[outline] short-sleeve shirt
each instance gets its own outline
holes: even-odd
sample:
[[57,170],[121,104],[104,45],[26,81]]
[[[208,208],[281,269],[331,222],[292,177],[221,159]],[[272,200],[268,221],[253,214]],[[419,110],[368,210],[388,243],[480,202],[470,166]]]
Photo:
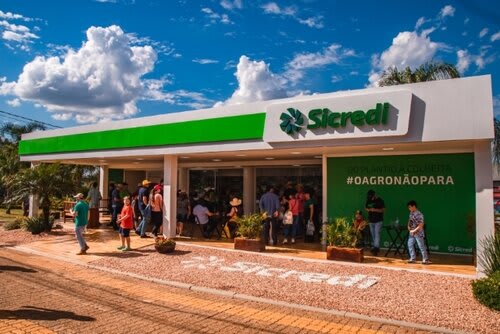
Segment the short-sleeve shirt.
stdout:
[[208,214],[209,212],[208,208],[199,204],[193,208],[193,214],[198,218],[199,224],[204,225],[202,224],[206,224],[209,222],[209,218]]
[[140,210],[144,210],[146,206],[143,201],[143,197],[149,198],[149,189],[143,186],[139,189],[138,194],[139,208]]
[[[366,203],[365,207],[368,208],[382,209],[386,207],[385,206],[384,202],[381,198],[377,197],[377,198],[369,200],[366,201]],[[368,221],[371,223],[383,222],[384,216],[383,212],[368,212]]]
[[[416,228],[420,223],[424,223],[424,217],[422,213],[418,210],[409,213],[409,225],[412,230]],[[422,229],[417,232],[415,236],[423,238],[425,234],[423,229]]]
[[310,219],[311,211],[310,212],[311,209],[310,207],[312,204],[313,208],[313,221],[316,222],[319,214],[317,207],[317,203],[316,203],[315,199],[311,198],[310,199],[304,202],[304,216],[306,220]]
[[289,200],[289,208],[294,216],[298,216],[299,214],[299,209],[300,203],[299,205],[299,200],[295,198],[293,198]]
[[120,222],[120,226],[125,229],[131,229],[134,227],[133,222],[133,210],[132,206],[128,205],[129,206],[126,205],[122,208],[121,212],[121,216],[123,217],[128,216],[128,217]]
[[75,218],[75,226],[78,227],[82,227],[87,225],[88,223],[88,214],[89,208],[88,204],[84,201],[78,201],[75,206],[73,210],[76,213]]

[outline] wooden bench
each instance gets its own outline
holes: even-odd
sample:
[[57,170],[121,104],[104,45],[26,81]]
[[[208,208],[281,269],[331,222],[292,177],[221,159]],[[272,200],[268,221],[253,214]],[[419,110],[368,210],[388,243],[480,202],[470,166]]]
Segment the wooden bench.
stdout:
[[71,213],[71,209],[75,206],[76,202],[74,201],[64,201],[63,204],[63,209],[62,213],[63,219],[63,223],[66,223],[66,219],[74,220],[74,218],[72,214]]

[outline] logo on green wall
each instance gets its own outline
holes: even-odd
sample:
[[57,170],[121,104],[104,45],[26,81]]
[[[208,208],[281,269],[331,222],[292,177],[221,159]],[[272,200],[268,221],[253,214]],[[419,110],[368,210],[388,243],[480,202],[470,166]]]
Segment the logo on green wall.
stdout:
[[[288,113],[283,112],[280,117],[281,122],[279,127],[287,134],[292,135],[299,132],[304,128],[311,130],[322,128],[344,128],[348,126],[348,123],[355,127],[383,125],[387,124],[389,116],[390,104],[387,102],[376,104],[375,108],[365,111],[361,110],[357,110],[345,112],[334,112],[327,108],[320,108],[312,109],[308,112],[307,117],[299,110],[294,108],[287,108]],[[307,125],[303,124],[307,121]]]

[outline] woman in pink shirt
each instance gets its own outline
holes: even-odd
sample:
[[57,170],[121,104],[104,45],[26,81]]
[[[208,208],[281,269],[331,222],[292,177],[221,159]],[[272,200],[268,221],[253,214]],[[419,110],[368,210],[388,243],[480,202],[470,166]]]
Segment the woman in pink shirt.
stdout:
[[288,237],[290,234],[290,228],[291,230],[291,244],[295,244],[295,238],[299,221],[299,201],[296,197],[294,193],[289,195],[288,204],[288,210],[292,211],[293,219],[293,223],[290,225],[285,225],[285,229],[284,231],[285,237],[283,243],[283,244],[287,244],[288,242]]

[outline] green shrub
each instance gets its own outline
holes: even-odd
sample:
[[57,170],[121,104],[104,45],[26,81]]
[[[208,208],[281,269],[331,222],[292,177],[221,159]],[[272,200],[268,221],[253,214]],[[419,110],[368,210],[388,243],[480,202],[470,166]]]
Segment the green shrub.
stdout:
[[483,253],[478,257],[478,261],[480,265],[484,268],[484,271],[487,276],[491,276],[492,274],[500,271],[500,233],[496,232],[493,236],[488,236],[482,239],[480,243],[483,249]]
[[33,234],[39,234],[46,231],[50,231],[55,220],[51,217],[49,220],[49,225],[45,226],[43,219],[43,217],[29,217],[24,219],[21,223],[21,227],[25,230],[29,231]]
[[343,247],[355,247],[357,243],[358,237],[358,233],[352,226],[350,220],[346,217],[338,217],[328,222],[327,228],[327,241],[330,246]]
[[238,232],[240,236],[250,239],[259,239],[263,230],[263,221],[266,217],[266,215],[257,213],[258,214],[244,215],[237,219],[238,228]]
[[472,281],[472,285],[473,293],[476,299],[482,304],[496,311],[500,311],[500,270],[488,277]]
[[4,225],[4,230],[11,230],[20,229],[21,227],[22,221],[23,220],[19,218],[12,221],[6,222]]

